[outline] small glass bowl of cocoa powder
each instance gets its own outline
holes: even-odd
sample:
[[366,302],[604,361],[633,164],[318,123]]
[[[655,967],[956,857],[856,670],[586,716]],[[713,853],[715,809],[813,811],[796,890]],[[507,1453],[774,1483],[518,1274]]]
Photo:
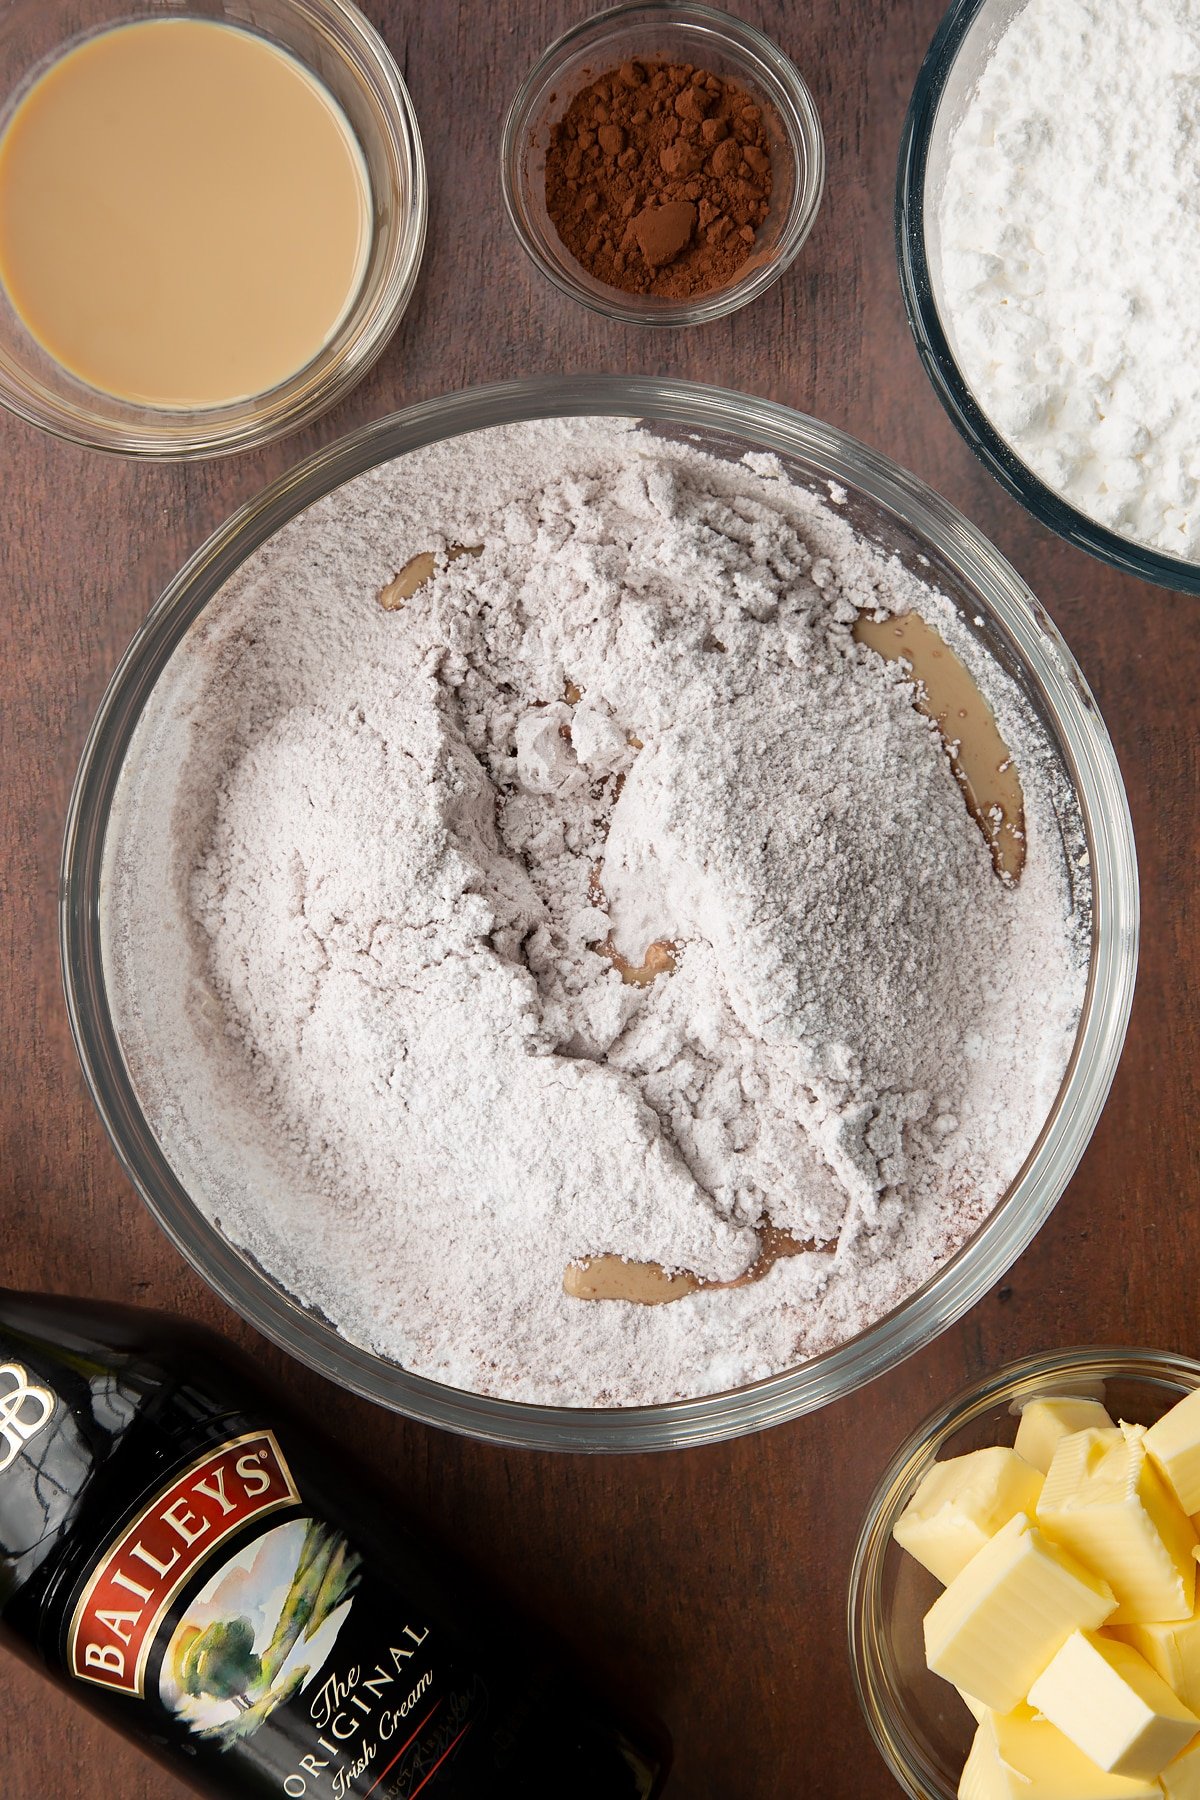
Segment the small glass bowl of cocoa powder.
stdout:
[[707,5],[651,1],[614,7],[572,29],[550,46],[528,74],[509,110],[502,142],[502,182],[509,218],[526,253],[555,286],[598,313],[630,323],[672,326],[710,322],[748,303],[772,284],[798,255],[815,222],[824,186],[825,149],[815,102],[800,74],[781,50],[755,28]]

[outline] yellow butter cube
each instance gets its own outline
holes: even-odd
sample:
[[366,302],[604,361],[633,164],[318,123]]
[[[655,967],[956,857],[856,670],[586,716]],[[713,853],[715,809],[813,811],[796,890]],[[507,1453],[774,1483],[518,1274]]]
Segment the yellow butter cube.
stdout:
[[1046,1396],[1033,1399],[1022,1407],[1014,1448],[1022,1458],[1044,1474],[1048,1472],[1057,1445],[1064,1437],[1085,1429],[1114,1429],[1114,1423],[1101,1402],[1095,1399],[1075,1396]]
[[1197,1603],[1189,1620],[1154,1623],[1105,1625],[1104,1633],[1129,1644],[1139,1652],[1186,1706],[1200,1716],[1200,1587],[1197,1589]]
[[1192,1745],[1163,1770],[1160,1777],[1161,1789],[1166,1800],[1200,1800],[1200,1740]]
[[987,1714],[978,1727],[958,1788],[960,1800],[1161,1800],[1162,1790],[1157,1782],[1111,1774],[1100,1770],[1051,1724],[1036,1715],[1030,1707],[1023,1706],[1006,1715]]
[[1058,1545],[1051,1543],[1026,1515],[1018,1514],[995,1534],[939,1596],[923,1619],[927,1666],[992,1709],[1006,1714],[1024,1700],[1033,1682],[1074,1630],[1098,1628],[1115,1608],[1113,1592]]
[[1200,1720],[1178,1698],[1145,1659],[1129,1644],[1093,1633],[1076,1632],[1068,1640],[1029,1690],[1029,1702],[1102,1770],[1149,1779],[1155,1776],[1200,1733]]
[[1036,1511],[1040,1529],[1110,1585],[1120,1604],[1111,1622],[1119,1624],[1181,1620],[1192,1617],[1196,1586],[1196,1532],[1147,1455],[1142,1428],[1125,1426],[1118,1430],[1088,1429],[1062,1439],[1056,1449]]
[[1009,1447],[1001,1446],[980,1450],[933,1465],[893,1527],[893,1539],[944,1584],[954,1579],[997,1530],[1018,1512],[1034,1515],[1044,1478]]
[[1184,1512],[1200,1515],[1200,1389],[1176,1403],[1145,1435],[1145,1447]]

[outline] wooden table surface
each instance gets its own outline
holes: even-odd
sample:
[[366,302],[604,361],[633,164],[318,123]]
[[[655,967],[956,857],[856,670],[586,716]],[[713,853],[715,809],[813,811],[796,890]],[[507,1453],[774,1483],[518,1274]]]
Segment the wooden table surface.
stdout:
[[[813,86],[828,139],[829,181],[821,216],[799,263],[755,307],[700,331],[659,334],[607,324],[557,294],[523,258],[502,215],[496,153],[505,104],[535,54],[587,10],[583,1],[367,0],[408,80],[424,134],[432,194],[428,251],[414,301],[384,357],[360,390],[304,434],[253,454],[192,466],[141,467],[67,448],[6,417],[0,422],[0,670],[0,1008],[6,1059],[0,1090],[0,1281],[12,1285],[138,1300],[206,1321],[252,1348],[329,1430],[358,1448],[417,1518],[434,1521],[524,1604],[557,1626],[599,1673],[619,1674],[669,1723],[678,1751],[669,1793],[678,1800],[875,1800],[896,1792],[856,1712],[845,1648],[845,1586],[854,1530],[884,1458],[923,1413],[977,1373],[1019,1353],[1084,1341],[1149,1343],[1200,1354],[1200,1152],[1195,1124],[1200,967],[1196,815],[1200,664],[1196,602],[1123,579],[1049,536],[999,491],[955,433],[928,387],[904,322],[892,251],[893,179],[903,111],[943,0],[735,0],[736,8],[776,37]],[[500,1452],[422,1428],[349,1398],[256,1340],[172,1251],[119,1171],[85,1091],[68,1032],[55,947],[61,821],[87,725],[118,656],[164,581],[224,516],[292,462],[351,428],[410,402],[497,377],[556,371],[670,372],[770,396],[844,427],[920,474],[989,533],[1049,607],[1096,691],[1126,778],[1138,839],[1144,899],[1143,957],[1132,1026],[1112,1097],[1079,1173],[1034,1247],[960,1325],[893,1373],[823,1413],[743,1441],[675,1455],[596,1459]],[[50,1687],[5,1657],[0,1789],[6,1799],[170,1800],[184,1790]]]

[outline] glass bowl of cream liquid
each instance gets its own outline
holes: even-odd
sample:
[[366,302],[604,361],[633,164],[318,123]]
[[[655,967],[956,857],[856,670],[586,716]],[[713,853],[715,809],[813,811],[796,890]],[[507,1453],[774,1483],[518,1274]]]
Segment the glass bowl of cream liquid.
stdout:
[[357,383],[384,348],[412,294],[424,245],[428,194],[420,136],[410,98],[386,44],[355,6],[336,0],[197,0],[182,7],[154,0],[15,0],[0,16],[0,400],[32,425],[91,448],[157,459],[195,458],[244,449],[292,431],[328,408]]

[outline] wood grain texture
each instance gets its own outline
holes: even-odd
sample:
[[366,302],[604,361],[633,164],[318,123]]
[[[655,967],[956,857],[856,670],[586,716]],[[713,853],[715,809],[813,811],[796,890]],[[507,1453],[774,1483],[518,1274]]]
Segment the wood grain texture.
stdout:
[[[556,294],[524,260],[503,218],[496,167],[500,122],[512,90],[539,49],[588,10],[582,1],[367,0],[409,80],[424,134],[433,191],[428,255],[413,305],[377,370],[336,412],[282,445],[210,465],[153,468],[94,457],[0,420],[0,671],[0,1007],[6,1056],[0,1091],[0,1277],[5,1283],[142,1301],[209,1322],[254,1349],[322,1425],[359,1449],[418,1520],[427,1519],[495,1573],[514,1597],[556,1625],[598,1672],[620,1673],[668,1723],[678,1744],[673,1800],[882,1800],[895,1792],[857,1715],[844,1646],[845,1584],[854,1529],[881,1465],[903,1432],[966,1379],[1016,1353],[1080,1341],[1144,1342],[1199,1353],[1200,1181],[1196,1080],[1198,960],[1197,725],[1200,719],[1197,603],[1124,580],[1050,537],[1004,496],[961,443],[926,384],[905,325],[893,261],[891,215],[895,159],[904,107],[942,0],[732,0],[789,51],[813,85],[829,141],[829,185],[820,220],[799,264],[752,309],[692,334],[654,334],[602,322]],[[1051,1221],[999,1290],[917,1358],[836,1407],[764,1436],[684,1455],[601,1460],[499,1452],[428,1431],[348,1398],[255,1340],[171,1251],[123,1178],[92,1111],[71,1046],[59,984],[55,911],[59,841],[69,788],[89,719],[115,661],[164,580],[234,506],[308,451],[393,408],[467,384],[518,374],[587,370],[678,373],[770,396],[837,423],[914,469],[975,519],[1034,585],[1079,657],[1108,721],[1128,784],[1140,849],[1146,921],[1139,991],[1124,1063],[1088,1156]],[[2,1661],[4,1798],[170,1800],[184,1791],[33,1675]]]

